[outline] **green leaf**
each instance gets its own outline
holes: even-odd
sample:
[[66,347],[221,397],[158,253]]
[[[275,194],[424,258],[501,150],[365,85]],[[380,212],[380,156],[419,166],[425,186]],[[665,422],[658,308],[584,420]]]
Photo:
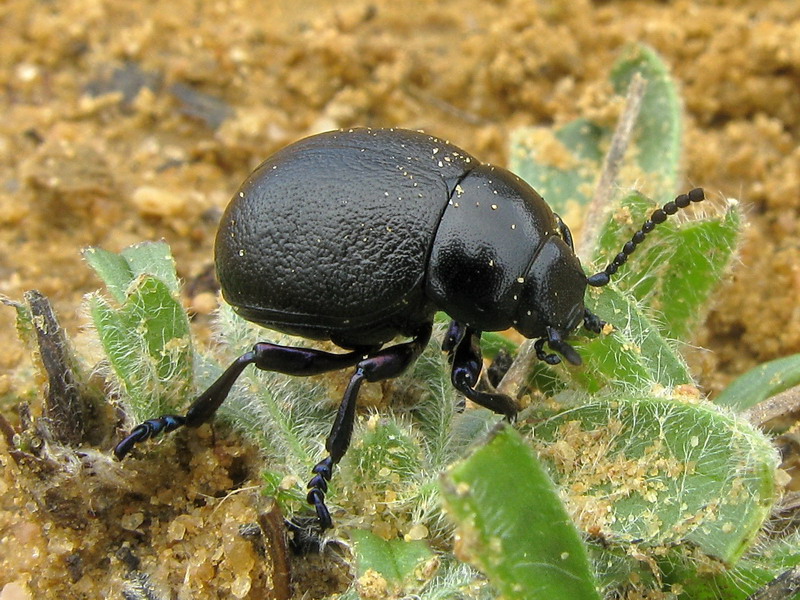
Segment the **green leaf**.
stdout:
[[636,45],[628,48],[623,57],[612,69],[611,82],[618,94],[624,95],[634,74],[639,73],[648,82],[634,133],[634,140],[628,155],[642,171],[639,175],[631,174],[634,180],[622,182],[623,186],[633,185],[639,176],[643,177],[656,200],[662,203],[672,199],[675,192],[679,173],[682,144],[682,107],[676,86],[665,63],[653,49],[645,45]]
[[[653,245],[654,252],[669,246],[671,255],[668,268],[659,276],[655,261],[650,272],[654,286],[647,296],[646,304],[660,313],[658,323],[663,335],[669,339],[688,340],[698,322],[704,318],[710,304],[709,300],[722,278],[732,258],[736,248],[741,225],[739,211],[731,205],[726,214],[721,218],[692,222],[684,227],[676,228],[674,235],[668,235],[663,245]],[[633,293],[638,299],[645,296],[634,288]]]
[[128,397],[134,420],[142,420],[172,410],[192,394],[192,349],[188,320],[181,305],[165,283],[151,276],[141,275],[127,288],[127,296],[121,307],[116,308],[98,294],[89,297],[90,312],[104,349],[124,393]]
[[[634,299],[628,300],[608,287],[595,299],[590,291],[586,305],[615,327],[615,334],[575,343],[584,359],[585,368],[567,373],[562,369],[554,370],[564,382],[576,382],[584,389],[593,393],[606,386],[646,393],[653,385],[666,387],[693,382],[685,362],[664,338],[684,339],[702,316],[713,286],[730,260],[739,226],[738,214],[731,210],[724,218],[681,229],[673,222],[659,227],[660,244],[649,244],[620,270],[621,277],[614,279],[620,290],[634,289]],[[618,94],[625,94],[634,74],[638,73],[648,82],[621,173],[624,179],[615,184],[625,189],[644,180],[657,198],[672,199],[678,177],[681,142],[681,105],[674,82],[661,58],[647,46],[630,47],[612,70],[610,81]],[[590,201],[602,167],[604,150],[612,135],[611,129],[581,118],[556,130],[524,129],[512,134],[511,168],[541,193],[556,212],[568,215]],[[592,258],[591,263],[600,267],[612,260],[657,205],[636,191],[627,195],[606,220],[593,251],[581,253]],[[546,382],[553,382],[549,371],[542,376]]]
[[97,247],[91,247],[83,250],[83,255],[87,262],[104,282],[108,291],[117,302],[124,303],[126,295],[126,290],[135,277],[130,266],[123,256]]
[[[609,263],[627,241],[631,239],[632,235],[658,206],[650,199],[636,191],[631,191],[620,199],[609,214],[600,231],[597,246],[591,256],[591,262],[599,267]],[[635,259],[630,259],[614,278],[614,282],[618,284],[628,278],[637,279],[633,274],[641,271],[634,268],[647,246],[637,247]],[[659,233],[671,225],[670,220],[658,226]],[[652,238],[648,238],[646,244],[652,244]]]
[[20,339],[25,345],[29,353],[33,353],[38,351],[35,327],[30,307],[28,303],[18,302],[11,299],[4,295],[0,294],[0,303],[15,310],[16,315],[15,324],[17,334]]
[[[666,65],[654,50],[644,45],[631,46],[611,70],[610,81],[617,94],[624,97],[634,74],[638,73],[648,82],[634,129],[632,142],[625,157],[617,186],[624,189],[644,183],[648,191],[662,203],[673,198],[679,176],[682,127],[682,113],[679,95]],[[548,127],[519,128],[511,134],[510,169],[535,188],[555,211],[563,216],[574,214],[575,209],[589,205],[603,166],[605,152],[613,134],[612,128],[581,118],[554,130]]]
[[354,469],[350,475],[355,486],[366,486],[384,489],[399,477],[405,481],[410,481],[419,472],[423,464],[423,456],[418,439],[412,434],[408,425],[399,421],[392,415],[381,416],[373,415],[363,430],[359,433],[357,443],[353,444],[347,455],[346,462]]
[[641,547],[659,549],[690,541],[707,555],[731,565],[744,553],[769,515],[775,492],[776,451],[766,437],[747,423],[722,412],[711,403],[668,398],[628,398],[616,397],[591,399],[588,404],[571,408],[549,418],[542,414],[531,418],[544,420],[533,427],[532,442],[537,445],[541,457],[551,465],[558,483],[571,493],[572,506],[581,507],[578,516],[583,529],[594,532],[607,542],[624,544],[635,543]]
[[[736,204],[731,202],[723,215],[690,220],[686,223],[673,218],[658,226],[613,279],[619,289],[629,292],[652,314],[659,315],[655,323],[663,335],[670,339],[687,340],[695,326],[705,315],[711,296],[732,259],[741,228],[740,213]],[[623,199],[619,208],[612,213],[603,227],[592,263],[600,267],[610,262],[634,233],[658,206],[638,193],[632,193]]]
[[[757,549],[738,561],[733,568],[726,568],[708,561],[698,561],[695,555],[669,553],[659,564],[663,570],[665,583],[675,585],[681,591],[678,597],[683,600],[743,600],[767,597],[753,595],[759,590],[773,581],[787,571],[800,566],[800,533],[794,531],[786,536],[776,539],[764,539]],[[791,595],[774,595],[769,597],[776,598],[796,599],[800,594],[796,591]]]
[[405,541],[401,539],[386,540],[368,531],[355,529],[348,532],[354,541],[358,579],[356,584],[358,588],[366,588],[364,596],[371,598],[384,597],[398,597],[416,592],[435,575],[438,561],[433,553],[424,541]]
[[586,550],[575,527],[566,512],[553,483],[532,452],[513,429],[503,426],[486,445],[478,449],[468,458],[452,467],[443,478],[442,489],[448,511],[458,524],[459,554],[487,574],[493,584],[507,600],[529,600],[558,598],[562,600],[599,598],[591,572]]
[[83,253],[85,259],[105,283],[109,292],[117,302],[123,303],[127,296],[126,291],[139,275],[148,274],[162,281],[176,295],[179,291],[179,283],[176,273],[174,260],[171,255],[169,247],[165,242],[145,242],[131,246],[117,254],[95,247],[86,248]]
[[766,399],[792,387],[800,384],[800,353],[764,363],[743,374],[731,383],[715,400],[717,405],[727,407],[739,412],[752,407]]
[[192,348],[188,318],[178,299],[179,283],[168,245],[164,242],[145,242],[128,247],[118,255],[99,248],[86,248],[83,256],[101,278],[118,306],[113,305],[97,293],[89,297],[89,309],[100,339],[123,393],[128,399],[133,419],[142,420],[173,410],[192,394]]
[[656,386],[668,388],[693,382],[687,365],[676,350],[669,345],[652,322],[629,296],[621,293],[611,284],[604,287],[597,296],[590,289],[586,296],[587,307],[613,326],[613,332],[589,338],[576,338],[573,344],[583,358],[584,366],[578,369],[566,367],[560,371],[585,390],[594,393],[606,386],[616,389],[648,393]]

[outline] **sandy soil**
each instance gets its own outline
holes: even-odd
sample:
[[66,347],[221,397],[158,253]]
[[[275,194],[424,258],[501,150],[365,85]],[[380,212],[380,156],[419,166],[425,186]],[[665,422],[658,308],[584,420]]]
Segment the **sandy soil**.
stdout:
[[[254,166],[273,151],[302,136],[333,128],[359,125],[421,128],[444,137],[485,160],[505,164],[509,131],[519,126],[558,123],[605,109],[607,70],[627,42],[647,42],[663,55],[681,85],[686,107],[685,188],[701,185],[710,193],[741,199],[748,222],[738,262],[718,290],[718,302],[693,341],[709,351],[692,351],[690,361],[706,391],[713,392],[758,362],[800,351],[800,229],[800,4],[778,0],[727,2],[557,2],[461,0],[432,3],[401,1],[295,3],[289,0],[196,2],[189,0],[124,2],[103,0],[8,0],[0,6],[0,292],[17,300],[26,289],[37,288],[52,299],[62,322],[79,345],[84,338],[81,298],[100,284],[80,258],[80,248],[95,244],[114,251],[141,240],[165,238],[173,249],[201,337],[215,303],[209,278],[215,223],[233,191]],[[74,540],[60,543],[28,515],[36,508],[7,497],[0,527],[0,598],[93,597],[113,562],[83,558],[78,568],[52,558],[76,555]],[[8,411],[22,389],[30,388],[30,365],[13,331],[13,311],[3,308],[0,313],[0,397]],[[247,597],[259,597],[234,574],[223,584]],[[211,583],[197,583],[196,597],[217,597]],[[242,450],[218,452],[222,465]],[[9,552],[24,539],[31,553]],[[126,531],[137,531],[140,524],[129,521]]]

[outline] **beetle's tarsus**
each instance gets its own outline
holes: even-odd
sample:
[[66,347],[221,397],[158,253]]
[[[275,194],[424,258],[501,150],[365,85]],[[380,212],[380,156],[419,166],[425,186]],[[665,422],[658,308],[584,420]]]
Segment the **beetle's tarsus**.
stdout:
[[563,334],[557,329],[548,326],[546,329],[548,334],[547,342],[552,349],[562,355],[567,361],[576,366],[582,365],[582,359],[575,349],[563,339]]
[[[551,327],[546,327],[548,337],[544,337],[537,339],[534,343],[534,348],[537,358],[550,365],[558,365],[561,361],[561,357],[565,358],[571,364],[578,366],[582,364],[582,360],[579,354],[570,344],[563,340],[562,335],[559,331]],[[557,353],[547,353],[544,349],[545,342]]]
[[186,424],[186,420],[183,416],[175,415],[166,415],[161,417],[148,420],[138,425],[120,442],[114,447],[114,454],[118,460],[123,460],[136,444],[163,433],[172,431]]
[[114,449],[114,454],[119,460],[123,459],[138,442],[144,441],[161,433],[166,433],[174,430],[183,425],[196,427],[210,419],[228,395],[234,383],[245,367],[256,360],[257,355],[255,350],[238,357],[193,403],[185,416],[173,415],[167,415],[148,420],[137,426]]
[[358,363],[346,389],[326,443],[328,456],[315,465],[312,471],[315,475],[308,483],[307,501],[315,508],[322,531],[334,526],[324,500],[332,474],[333,468],[345,454],[350,444],[355,420],[357,398],[361,385],[364,381],[375,382],[398,376],[412,363],[417,359],[427,345],[433,326],[427,322],[412,341],[395,345],[369,355]]
[[312,488],[307,495],[307,502],[312,505],[315,509],[319,523],[320,529],[323,531],[333,527],[333,523],[328,509],[324,501],[324,494],[319,488]]

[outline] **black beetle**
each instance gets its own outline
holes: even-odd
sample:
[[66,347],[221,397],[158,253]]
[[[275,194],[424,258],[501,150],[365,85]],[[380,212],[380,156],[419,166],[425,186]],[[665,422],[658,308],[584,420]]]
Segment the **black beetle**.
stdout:
[[[698,188],[655,211],[605,270],[587,278],[574,251],[570,230],[532,187],[506,169],[484,164],[456,146],[421,132],[395,129],[354,129],[311,136],[282,149],[260,165],[245,181],[225,211],[216,237],[215,262],[223,296],[240,316],[265,327],[306,338],[331,341],[350,352],[335,354],[320,350],[261,343],[235,361],[191,406],[185,416],[168,415],[140,423],[114,450],[121,460],[137,442],[184,425],[197,426],[209,420],[228,394],[237,377],[247,365],[293,375],[310,375],[356,366],[325,445],[329,455],[314,467],[308,495],[323,529],[333,526],[324,498],[334,468],[348,448],[354,426],[356,399],[362,381],[379,381],[399,375],[418,357],[430,339],[434,311],[441,310],[453,318],[442,346],[452,361],[452,384],[469,399],[513,420],[518,406],[509,396],[475,390],[481,368],[480,332],[513,328],[535,341],[537,357],[553,365],[562,357],[578,366],[582,358],[565,340],[582,322],[588,330],[599,333],[604,323],[583,306],[586,285],[604,286],[651,229],[681,208],[704,198]],[[399,335],[412,340],[382,348]]]

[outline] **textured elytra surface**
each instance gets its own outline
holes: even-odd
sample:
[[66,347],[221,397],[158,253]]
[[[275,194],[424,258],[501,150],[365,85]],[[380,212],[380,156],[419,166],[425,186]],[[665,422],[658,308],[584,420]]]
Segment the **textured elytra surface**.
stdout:
[[400,334],[411,313],[427,317],[431,312],[422,299],[422,284],[435,232],[455,184],[477,161],[456,147],[423,133],[365,129],[321,134],[285,148],[260,165],[237,192],[222,219],[216,243],[216,265],[225,298],[250,319],[323,338],[338,330],[394,326]]
[[[224,296],[243,317],[271,328],[312,338],[329,339],[349,347],[387,342],[398,334],[415,335],[420,324],[428,322],[434,309],[446,311],[451,317],[485,332],[519,326],[519,309],[530,326],[519,330],[530,337],[544,336],[546,323],[568,334],[576,320],[565,316],[583,312],[584,275],[571,249],[560,241],[555,261],[537,258],[546,241],[560,237],[553,212],[529,185],[505,169],[481,164],[463,150],[419,131],[365,128],[324,133],[293,143],[266,160],[245,180],[222,217],[216,243],[216,268]],[[564,291],[564,300],[553,302]]]

